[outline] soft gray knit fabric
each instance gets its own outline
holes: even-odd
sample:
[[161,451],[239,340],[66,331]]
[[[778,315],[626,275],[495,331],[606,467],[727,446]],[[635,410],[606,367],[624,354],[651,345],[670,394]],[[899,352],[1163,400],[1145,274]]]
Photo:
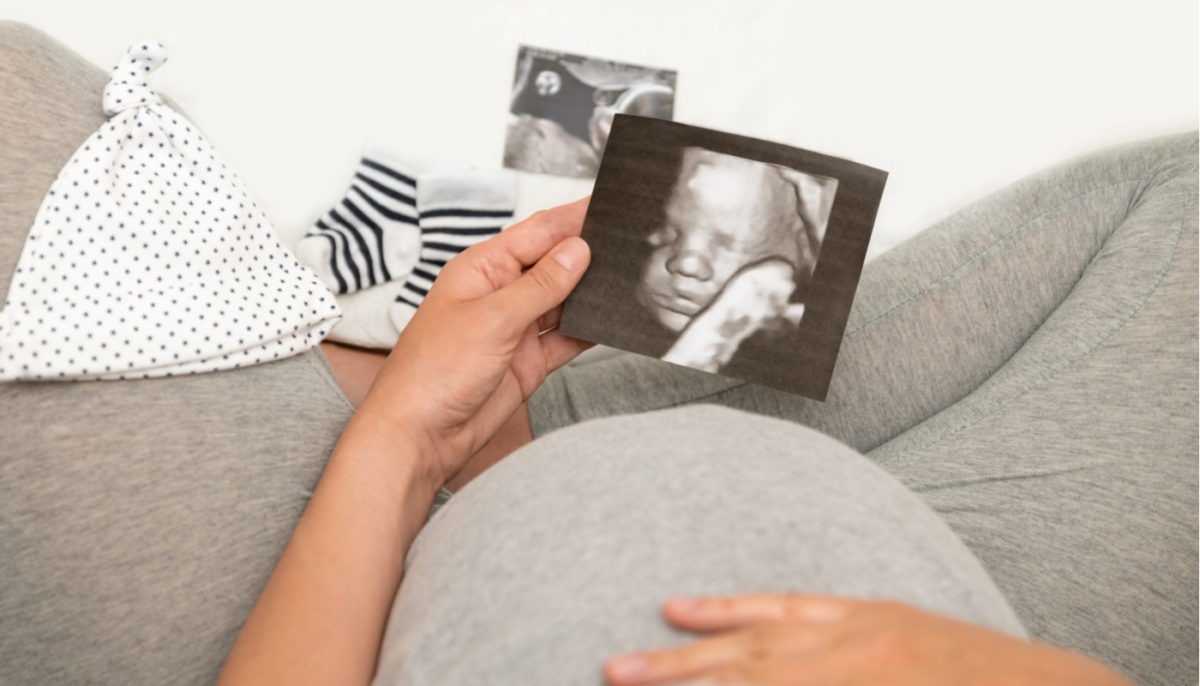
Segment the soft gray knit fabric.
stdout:
[[594,417],[708,402],[779,417],[820,429],[866,453],[924,499],[976,553],[1033,637],[1099,656],[1147,684],[1194,683],[1197,666],[1197,136],[1193,133],[1103,151],[1024,180],[948,218],[865,266],[827,403],[823,403],[626,354],[562,370],[549,379],[529,405],[536,434]]

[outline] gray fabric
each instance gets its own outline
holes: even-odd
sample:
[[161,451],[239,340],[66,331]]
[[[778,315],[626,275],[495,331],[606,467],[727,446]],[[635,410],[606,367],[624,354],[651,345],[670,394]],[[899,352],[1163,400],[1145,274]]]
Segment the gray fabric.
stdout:
[[[462,490],[428,523],[410,552],[406,575],[391,613],[375,684],[600,684],[602,661],[619,653],[687,642],[690,635],[670,629],[661,619],[661,603],[671,595],[725,594],[764,590],[891,598],[1022,636],[1020,624],[975,557],[918,498],[861,455],[826,436],[794,424],[710,405],[583,423],[548,436],[515,453]],[[513,497],[527,491],[537,483],[536,497]]]
[[1192,683],[1197,670],[1197,136],[1193,133],[1103,151],[1024,180],[948,218],[866,266],[826,404],[625,354],[559,371],[529,403],[535,436],[584,419],[703,402],[716,403],[802,423],[822,430],[867,454],[925,500],[980,558],[1033,636],[1105,659],[1146,684]]
[[[80,683],[212,683],[234,639],[300,515],[351,410],[318,350],[287,360],[231,372],[142,381],[28,384],[0,384],[0,684]],[[106,74],[27,26],[3,21],[0,34],[0,294],[6,293],[23,241],[47,187],[78,145],[104,121],[100,105]]]

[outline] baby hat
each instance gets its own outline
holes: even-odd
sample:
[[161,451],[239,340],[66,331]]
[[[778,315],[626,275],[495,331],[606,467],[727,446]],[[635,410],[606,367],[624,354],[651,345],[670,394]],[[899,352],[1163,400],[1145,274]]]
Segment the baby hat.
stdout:
[[342,315],[331,292],[280,243],[273,227],[232,170],[216,156],[207,138],[148,87],[147,76],[167,60],[164,46],[150,40],[131,45],[103,92],[103,109],[111,118],[87,139],[59,173],[42,202],[19,259],[0,317],[0,380],[133,379],[216,371],[263,363],[301,353],[316,344]]

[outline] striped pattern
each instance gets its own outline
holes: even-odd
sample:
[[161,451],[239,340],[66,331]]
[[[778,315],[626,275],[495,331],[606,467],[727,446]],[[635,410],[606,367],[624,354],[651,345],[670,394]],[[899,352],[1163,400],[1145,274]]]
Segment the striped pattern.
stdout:
[[421,303],[441,269],[451,259],[467,248],[496,234],[513,219],[513,209],[472,209],[464,207],[444,207],[432,209],[422,209],[419,216],[421,239],[421,248],[417,264],[413,269],[396,299],[397,303],[415,310]]
[[314,270],[326,285],[337,294],[350,293],[403,277],[407,264],[411,264],[419,223],[416,207],[417,180],[393,163],[383,163],[364,156],[358,167],[347,195],[318,221],[300,242],[297,253],[303,263]]

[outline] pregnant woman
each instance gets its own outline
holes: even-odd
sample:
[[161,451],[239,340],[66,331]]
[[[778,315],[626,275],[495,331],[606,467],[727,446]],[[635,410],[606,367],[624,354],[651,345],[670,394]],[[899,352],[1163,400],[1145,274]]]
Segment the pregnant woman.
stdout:
[[[537,214],[449,262],[390,355],[356,372],[315,349],[281,360],[192,376],[118,381],[0,383],[0,682],[23,683],[313,683],[446,684],[852,683],[1186,683],[1196,671],[1196,368],[1197,138],[1190,134],[1101,151],[1016,184],[956,214],[874,261],[864,271],[827,403],[821,403],[627,354],[559,368],[586,345],[556,333],[558,307],[588,266],[589,250],[578,237],[586,202]],[[36,212],[64,163],[105,120],[97,106],[108,76],[28,27],[3,23],[0,36],[0,288],[10,284]],[[370,389],[355,410],[338,386],[365,375]],[[459,491],[427,521],[436,491],[447,482]]]

